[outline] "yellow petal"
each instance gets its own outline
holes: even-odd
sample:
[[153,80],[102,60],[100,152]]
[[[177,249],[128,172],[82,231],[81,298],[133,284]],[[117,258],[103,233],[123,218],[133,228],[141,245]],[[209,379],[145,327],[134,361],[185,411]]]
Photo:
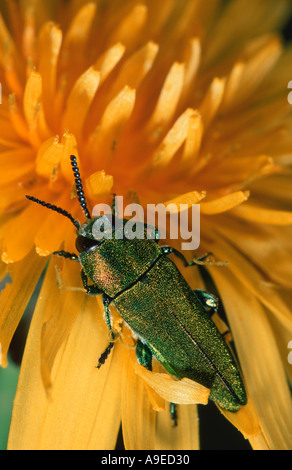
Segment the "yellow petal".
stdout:
[[213,201],[201,203],[201,210],[202,214],[210,215],[213,214],[218,214],[227,211],[244,202],[248,199],[249,195],[249,191],[239,191],[214,200]]
[[0,303],[0,340],[2,355],[0,363],[5,367],[7,366],[7,352],[12,338],[24,311],[31,297],[42,272],[45,267],[46,261],[38,257],[35,253],[31,252],[24,260],[14,264],[9,267],[9,272],[12,279],[12,284],[7,284],[3,292],[1,292]]
[[171,213],[175,213],[180,211],[180,204],[187,205],[189,209],[193,204],[197,204],[203,199],[206,197],[206,192],[204,192],[204,191],[200,193],[196,191],[192,191],[192,192],[187,193],[167,201],[163,203],[165,206],[171,205],[175,205],[177,208],[175,211],[174,207],[168,212]]
[[39,40],[39,54],[40,60],[38,69],[42,78],[43,86],[43,101],[46,114],[50,126],[54,125],[56,121],[56,116],[54,106],[54,99],[56,91],[57,67],[62,41],[62,31],[54,24],[48,21],[43,27],[40,33]]
[[182,92],[184,80],[185,68],[184,64],[178,63],[174,63],[169,71],[162,88],[154,111],[148,125],[149,129],[149,133],[151,133],[153,140],[156,140],[161,134],[167,125],[171,120],[175,112]]
[[[253,250],[253,256],[250,261],[248,251],[241,255],[242,246],[246,250],[244,242],[241,246],[241,237],[238,237],[239,229],[237,232],[238,243],[235,239],[234,231],[218,229],[216,233],[216,241],[213,246],[209,241],[208,249],[213,251],[216,255],[216,259],[223,259],[228,262],[229,269],[240,281],[242,285],[247,290],[251,292],[253,296],[269,309],[286,329],[292,333],[291,314],[291,297],[275,286],[270,287],[269,283],[265,283],[263,279],[262,269],[267,269],[267,264],[259,269],[256,268],[258,260],[258,245]],[[272,250],[271,261],[271,270],[274,264],[274,254]],[[291,289],[291,280],[288,279],[288,288]],[[267,241],[263,238],[260,244],[261,245]],[[224,220],[223,225],[227,226],[226,220]],[[287,260],[285,254],[283,260]]]
[[[96,13],[96,4],[93,2],[88,2],[79,9],[71,22],[64,38],[64,46],[63,44],[64,51],[63,58],[64,66],[68,64],[71,71],[72,77],[69,77],[69,83],[80,73],[82,67],[84,68],[84,59],[86,56],[86,48],[93,21]],[[74,67],[70,67],[70,63],[74,62]]]
[[24,99],[24,114],[28,125],[29,133],[29,137],[33,145],[37,147],[41,144],[40,136],[50,133],[49,132],[45,120],[42,107],[42,79],[40,74],[34,71],[32,71],[29,77],[25,88]]
[[272,210],[251,204],[248,204],[241,207],[238,207],[233,210],[234,214],[244,219],[255,222],[276,225],[292,225],[292,212],[285,211],[279,210]]
[[25,349],[14,406],[8,445],[8,449],[61,450],[79,449],[83,450],[114,449],[120,422],[120,404],[122,368],[124,349],[118,342],[106,363],[100,369],[96,369],[97,360],[108,344],[108,332],[94,298],[84,296],[80,311],[67,339],[58,352],[52,372],[51,401],[47,396],[41,379],[41,330],[49,313],[43,304],[36,307]]
[[79,156],[76,137],[71,133],[66,131],[62,137],[61,143],[63,150],[60,164],[61,166],[62,173],[68,181],[72,183],[74,180],[70,159],[70,155],[75,155],[77,159],[78,165],[81,172]]
[[107,106],[104,112],[100,123],[90,137],[88,144],[88,149],[90,149],[90,154],[91,158],[95,163],[99,155],[102,158],[103,166],[107,168],[110,167],[115,151],[124,128],[126,125],[133,111],[136,97],[136,91],[126,86]]
[[2,260],[6,263],[13,263],[21,260],[32,250],[34,243],[34,235],[39,227],[40,213],[40,207],[32,203],[26,207],[18,217],[14,218],[7,222],[2,229],[2,233],[4,234]]
[[255,406],[262,431],[270,449],[282,450],[291,448],[291,440],[292,430],[291,421],[286,418],[292,413],[292,401],[283,365],[273,332],[267,318],[266,312],[255,296],[246,289],[242,290],[242,283],[227,269],[220,270],[211,268],[212,274],[223,300],[242,369],[248,392]]
[[[264,2],[253,2],[246,11],[246,2],[243,0],[236,0],[228,4],[212,31],[213,36],[219,39],[215,41],[210,41],[208,49],[204,58],[204,63],[209,66],[221,56],[226,55],[230,49],[230,43],[237,45],[237,50],[241,48],[244,41],[248,42],[251,37],[258,37],[267,32],[277,29],[286,20],[291,5],[289,1],[285,0],[276,4],[273,0],[268,0]],[[263,22],[262,19],[266,17],[267,21]],[[237,21],[233,20],[237,17]]]
[[100,82],[101,84],[105,81],[107,77],[119,62],[123,56],[125,52],[125,47],[122,43],[118,42],[118,43],[109,48],[98,60],[95,65],[95,69],[100,72]]
[[186,140],[188,135],[189,128],[189,124],[190,120],[195,114],[193,109],[187,109],[176,121],[163,140],[153,155],[152,164],[156,171],[159,168],[165,168],[171,161],[176,153]]
[[[81,309],[81,305],[84,300],[84,293],[77,291],[71,290],[80,286],[80,266],[70,266],[67,262],[61,275],[64,286],[64,291],[57,287],[57,283],[55,267],[58,260],[52,259],[47,270],[45,281],[38,303],[38,308],[46,312],[46,317],[44,317],[41,334],[41,373],[46,391],[51,392],[51,373],[57,353],[63,344],[67,339]],[[96,307],[93,303],[93,308]]]
[[193,405],[185,406],[177,406],[179,425],[174,427],[170,415],[169,403],[163,406],[153,408],[153,404],[149,391],[149,387],[136,371],[133,365],[136,361],[133,353],[128,353],[128,359],[124,366],[122,397],[122,412],[123,434],[126,449],[131,450],[169,450],[198,449],[199,445],[198,430],[197,407]]
[[[27,176],[32,174],[34,166],[33,153],[31,149],[24,149],[19,148],[15,149],[2,152],[0,157],[1,167],[1,185],[16,182],[16,184]],[[13,162],[13,165],[10,163]]]
[[78,137],[82,137],[82,132],[89,109],[97,90],[100,82],[100,73],[91,67],[87,70],[86,70],[76,82],[67,101],[66,109],[63,118],[63,128],[67,129]]
[[108,195],[111,191],[114,183],[112,175],[107,175],[104,170],[102,170],[91,175],[86,181],[86,186],[88,197],[93,199],[99,196],[104,195]]
[[[275,298],[272,294],[272,292],[282,287],[287,288],[287,292],[291,288],[292,282],[290,274],[290,264],[287,260],[287,253],[290,258],[291,235],[289,226],[279,229],[277,225],[269,225],[265,224],[257,225],[256,231],[254,223],[246,224],[241,218],[233,217],[231,222],[225,218],[232,214],[226,214],[220,225],[220,232],[228,243],[232,243],[236,251],[236,261],[234,265],[238,263],[245,262],[244,266],[247,267],[247,261],[251,260],[254,267],[258,267],[258,277],[255,291],[261,290],[264,285],[264,280],[260,277],[260,273],[266,273],[269,284],[274,283],[274,287],[268,296],[264,290],[261,302],[265,298],[271,301],[270,304],[275,304]],[[278,310],[287,311],[287,321],[289,317],[289,308],[283,306]],[[243,224],[245,225],[244,236],[237,236],[242,230]],[[264,245],[267,249],[263,250]],[[238,255],[241,251],[242,255]],[[287,301],[287,305],[291,302]],[[261,251],[261,256],[258,255]]]
[[[36,234],[35,239],[36,252],[41,256],[47,256],[60,249],[64,239],[64,233],[71,230],[72,236],[74,236],[73,227],[71,228],[70,222],[68,222],[68,219],[52,211],[48,211],[45,218],[40,222],[40,227]],[[56,204],[60,207],[64,207],[63,200],[64,202],[65,198],[63,198]]]
[[225,80],[223,79],[215,78],[212,82],[202,104],[201,105],[199,110],[202,117],[203,124],[205,129],[210,125],[216,114],[221,104],[224,95],[225,85]]
[[124,364],[122,387],[122,422],[124,443],[126,450],[150,450],[155,449],[155,412],[150,401],[144,382],[135,372],[128,354]]
[[156,438],[155,436],[156,445],[155,450],[199,450],[200,446],[199,435],[199,425],[198,414],[196,405],[178,405],[176,406],[178,425],[174,427],[170,418],[169,403],[167,409],[158,413],[156,417]]
[[243,103],[254,90],[258,88],[260,84],[278,59],[281,54],[281,45],[279,37],[275,35],[271,35],[258,38],[251,43],[245,53],[251,56],[243,63],[244,59],[235,65],[227,81],[226,92],[224,98],[224,103],[223,108],[224,112],[228,109],[236,104],[237,106]]
[[56,179],[56,174],[60,163],[63,152],[63,147],[59,141],[59,136],[55,136],[45,141],[41,146],[38,151],[36,161],[36,170],[38,174],[52,179]]
[[127,59],[122,66],[119,74],[115,82],[110,94],[107,98],[107,102],[115,96],[126,86],[128,86],[134,89],[138,88],[144,78],[151,69],[158,52],[158,45],[151,41],[149,41],[146,45],[140,48]]
[[203,135],[204,130],[201,116],[199,112],[195,111],[193,115],[190,116],[188,128],[187,137],[185,143],[184,150],[182,158],[182,165],[187,165],[194,166],[195,160],[198,155],[201,146]]
[[262,431],[256,410],[249,396],[248,398],[248,404],[241,407],[239,411],[235,413],[229,412],[225,410],[219,408],[222,414],[242,433],[245,438],[249,440],[252,446],[253,450],[270,450],[267,442]]
[[184,83],[183,98],[190,90],[190,88],[193,84],[200,64],[201,54],[201,47],[199,39],[195,38],[192,38],[189,43],[188,49],[187,50],[187,54],[185,62],[186,63],[185,78]]
[[35,121],[36,115],[38,111],[41,102],[42,92],[42,79],[39,73],[33,71],[30,75],[27,82],[24,97],[24,114],[27,121],[29,127],[32,127]]
[[141,4],[137,4],[131,11],[120,23],[118,27],[114,31],[109,40],[110,43],[114,43],[120,41],[125,45],[127,49],[135,47],[136,44],[139,40],[139,35],[146,22],[148,10],[146,6]]
[[133,365],[135,370],[138,375],[162,397],[167,401],[182,404],[194,404],[198,403],[207,404],[210,390],[203,386],[186,378],[179,381],[172,378],[167,374],[151,372],[147,370],[136,362],[133,361]]

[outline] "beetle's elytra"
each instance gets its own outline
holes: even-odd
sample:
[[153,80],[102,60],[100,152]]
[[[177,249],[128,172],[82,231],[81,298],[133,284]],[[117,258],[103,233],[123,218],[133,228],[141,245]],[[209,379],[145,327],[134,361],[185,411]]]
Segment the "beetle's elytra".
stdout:
[[[230,411],[238,411],[247,401],[245,390],[238,367],[227,345],[212,320],[210,313],[210,306],[216,307],[216,301],[212,295],[200,290],[192,290],[176,266],[168,257],[171,252],[185,260],[182,254],[173,248],[158,246],[158,235],[153,239],[116,239],[114,227],[112,238],[95,239],[92,233],[92,227],[97,218],[92,218],[86,204],[80,176],[75,156],[71,156],[71,160],[79,202],[88,220],[82,225],[65,210],[30,196],[26,198],[68,217],[77,229],[76,247],[79,254],[73,254],[62,251],[53,253],[80,262],[83,286],[88,294],[95,295],[102,294],[107,325],[111,331],[111,319],[109,305],[114,303],[121,316],[137,336],[136,354],[139,362],[150,370],[154,355],[164,366],[167,371],[179,379],[187,377],[211,389],[210,398],[221,407]],[[99,359],[98,368],[104,363],[114,344],[113,340]],[[175,410],[172,418],[176,420]],[[129,221],[123,219],[123,224]],[[88,286],[88,279],[92,284]]]

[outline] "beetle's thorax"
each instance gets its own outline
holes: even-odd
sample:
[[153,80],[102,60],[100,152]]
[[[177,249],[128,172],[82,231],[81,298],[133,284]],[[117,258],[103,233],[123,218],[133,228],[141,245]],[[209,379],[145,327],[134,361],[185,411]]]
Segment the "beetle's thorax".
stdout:
[[[130,286],[151,267],[154,262],[161,254],[160,248],[154,240],[148,239],[136,239],[128,240],[127,238],[115,239],[115,232],[113,232],[112,238],[104,238],[97,241],[98,245],[95,247],[79,254],[80,260],[85,273],[91,280],[98,287],[109,296],[113,297],[120,292]],[[90,232],[95,220],[83,225],[78,232],[78,235],[82,237],[89,237],[92,241],[94,238]]]

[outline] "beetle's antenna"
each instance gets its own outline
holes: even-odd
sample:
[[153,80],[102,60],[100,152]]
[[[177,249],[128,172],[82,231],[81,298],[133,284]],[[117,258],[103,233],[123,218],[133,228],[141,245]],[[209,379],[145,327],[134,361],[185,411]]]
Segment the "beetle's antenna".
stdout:
[[72,155],[70,157],[75,180],[76,187],[78,199],[81,207],[83,210],[86,217],[86,218],[91,219],[91,216],[87,206],[86,201],[84,194],[82,182],[77,164],[77,161],[76,156]]
[[26,198],[31,201],[36,202],[36,203],[41,205],[58,213],[66,217],[72,222],[75,227],[79,229],[80,227],[80,225],[78,221],[74,219],[72,215],[65,210],[59,207],[46,202],[36,198],[35,197],[26,195]]

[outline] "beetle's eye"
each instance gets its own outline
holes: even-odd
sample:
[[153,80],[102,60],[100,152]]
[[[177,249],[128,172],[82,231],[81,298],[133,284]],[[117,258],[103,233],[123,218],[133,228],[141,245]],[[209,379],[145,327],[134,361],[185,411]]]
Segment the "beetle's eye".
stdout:
[[89,237],[84,237],[78,234],[75,245],[79,253],[85,252],[95,248],[99,246],[101,242],[97,240],[88,238]]

